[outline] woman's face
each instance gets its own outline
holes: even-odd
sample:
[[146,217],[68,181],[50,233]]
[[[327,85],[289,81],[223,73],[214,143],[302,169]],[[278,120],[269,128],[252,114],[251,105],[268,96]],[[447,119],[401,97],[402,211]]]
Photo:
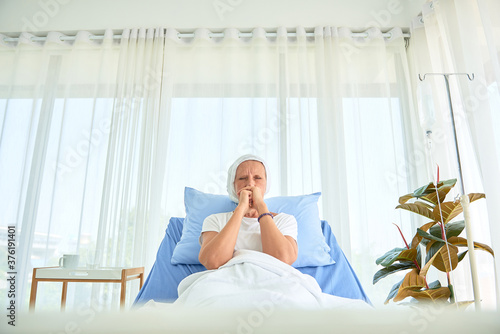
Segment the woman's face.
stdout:
[[237,169],[234,184],[237,196],[238,196],[241,189],[245,187],[251,186],[260,188],[262,195],[265,193],[267,184],[266,173],[264,166],[261,162],[253,160],[249,160],[240,164]]

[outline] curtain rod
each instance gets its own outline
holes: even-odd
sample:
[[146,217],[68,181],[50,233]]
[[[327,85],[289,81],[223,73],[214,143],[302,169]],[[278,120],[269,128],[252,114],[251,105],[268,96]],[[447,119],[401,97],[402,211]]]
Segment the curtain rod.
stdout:
[[[188,38],[194,38],[195,34],[194,32],[186,32],[182,33],[180,31],[177,35],[179,39]],[[354,38],[365,38],[369,36],[369,34],[365,32],[354,32],[350,35]],[[225,33],[221,32],[212,32],[207,35],[212,38],[223,38]],[[43,42],[46,40],[46,36],[34,36],[29,39],[35,42]],[[253,36],[253,32],[239,32],[238,36],[241,38],[249,38]],[[69,36],[60,36],[60,41],[74,41],[76,38],[76,36],[67,35]],[[2,40],[5,42],[17,42],[19,39],[19,37],[6,37]],[[96,35],[98,34],[89,36],[89,40],[100,40],[104,39],[104,35]],[[265,37],[277,37],[277,32],[266,32]],[[392,34],[389,32],[382,33],[382,37],[387,38],[391,38]],[[296,37],[298,33],[291,32],[287,32],[287,37]],[[314,32],[306,32],[306,37],[313,37],[315,36]],[[113,39],[121,39],[122,35],[121,34],[113,35]],[[410,33],[404,33],[401,35],[405,38],[410,38]]]

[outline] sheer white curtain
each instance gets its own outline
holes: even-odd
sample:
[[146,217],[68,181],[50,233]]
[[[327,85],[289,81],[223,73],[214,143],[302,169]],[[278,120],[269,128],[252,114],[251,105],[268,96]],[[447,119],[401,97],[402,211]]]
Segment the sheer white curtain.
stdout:
[[[110,122],[110,134],[104,178],[95,250],[102,266],[111,267],[123,266],[130,267],[143,266],[151,268],[167,220],[160,207],[166,163],[166,149],[169,127],[168,111],[166,107],[166,99],[162,100],[162,78],[164,58],[164,29],[124,29],[120,42],[119,59],[117,66],[116,91]],[[99,285],[93,285],[93,298],[98,301],[102,290],[112,288]],[[113,305],[118,305],[119,285],[113,285],[115,293],[109,295],[113,297]]]
[[[377,257],[387,251],[387,245],[399,245],[400,237],[392,222],[400,222],[407,235],[414,234],[410,221],[394,208],[399,196],[419,185],[421,133],[412,107],[404,37],[399,29],[393,29],[388,39],[377,29],[369,29],[364,37],[354,37],[348,28],[318,27],[311,36],[299,27],[292,38],[283,27],[269,37],[263,29],[255,29],[252,35],[242,35],[235,29],[224,30],[224,37],[213,36],[207,29],[196,30],[193,38],[181,38],[174,29],[125,30],[120,41],[113,41],[110,31],[101,43],[83,37],[72,43],[51,39],[36,45],[23,38],[15,45],[3,43],[0,49],[1,83],[0,100],[2,127],[0,146],[1,175],[14,175],[8,179],[2,178],[2,227],[13,224],[19,226],[19,258],[22,290],[26,301],[30,270],[35,266],[55,265],[61,253],[80,252],[84,266],[86,249],[100,249],[101,266],[144,265],[149,272],[169,217],[184,216],[183,190],[186,185],[214,193],[225,193],[227,167],[241,154],[254,153],[266,159],[270,167],[271,196],[304,194],[319,191],[323,193],[320,205],[323,218],[329,222],[374,303],[383,302],[393,282],[379,282],[375,288],[371,284]],[[113,288],[95,284],[93,295],[97,301],[111,307],[117,306],[117,294],[107,293]],[[73,287],[69,294],[68,307],[88,303],[89,288]],[[47,294],[40,307],[57,307],[59,297],[55,292]],[[45,288],[41,284],[39,296],[58,290],[58,286]]]
[[[26,308],[32,267],[57,266],[59,257],[66,252],[80,254],[80,266],[86,266],[87,255],[97,249],[96,260],[103,266],[151,265],[166,219],[161,220],[160,201],[166,154],[165,144],[168,133],[166,113],[162,112],[160,97],[163,56],[163,29],[124,30],[121,41],[114,40],[112,31],[107,31],[101,41],[90,39],[91,33],[79,32],[74,41],[61,41],[62,33],[49,33],[45,42],[33,42],[30,34],[22,34],[17,43],[6,43],[1,35],[0,58],[0,118],[1,124],[0,149],[1,227],[17,225],[17,261],[19,301]],[[98,293],[117,289],[116,285],[89,284],[76,287],[70,284],[68,294],[68,308],[89,305],[90,288],[95,289],[92,300],[95,307],[118,307],[118,293]],[[44,283],[39,286],[37,307],[57,310],[60,298],[60,284]]]
[[[471,204],[474,240],[491,245],[498,255],[500,249],[500,229],[496,221],[500,213],[498,205],[500,201],[500,143],[497,129],[500,125],[500,118],[498,112],[500,105],[499,83],[500,77],[500,25],[496,16],[500,11],[499,1],[461,1],[446,0],[437,2],[429,2],[423,7],[422,16],[413,22],[411,50],[413,55],[411,63],[413,83],[417,87],[417,75],[428,73],[473,73],[475,77],[473,81],[469,81],[467,76],[450,76],[450,88],[456,120],[457,135],[466,192],[484,192],[487,200]],[[434,144],[433,161],[441,166],[442,178],[459,178],[457,159],[450,118],[450,114],[444,78],[437,77],[426,77],[432,86],[434,102],[436,107],[436,124],[434,128]],[[484,307],[494,307],[498,300],[495,296],[495,272],[494,259],[488,254],[477,250],[476,255],[479,268],[480,294]],[[468,258],[454,276],[457,298],[461,300],[472,300],[472,289]],[[496,258],[497,278],[499,265]]]
[[306,43],[305,30],[297,30],[298,37],[289,39],[284,28],[278,30],[277,36],[269,38],[263,29],[255,29],[252,37],[239,37],[239,31],[232,29],[224,30],[224,37],[211,37],[208,30],[200,29],[195,32],[193,39],[179,39],[175,30],[168,28],[165,47],[165,83],[168,87],[168,97],[171,101],[171,122],[166,194],[168,216],[183,215],[182,193],[185,185],[216,193],[226,193],[226,175],[229,165],[239,156],[246,153],[258,154],[269,162],[272,185],[269,196],[298,194],[320,190],[321,186],[318,162],[319,156],[317,132],[316,91],[314,79],[314,42]]
[[[317,27],[313,36],[307,36],[304,29],[296,28],[296,37],[287,37],[285,29],[278,29],[276,37],[266,37],[263,29],[255,29],[252,37],[238,37],[238,31],[231,29],[224,31],[225,38],[211,38],[207,30],[197,30],[193,40],[180,40],[174,30],[167,30],[165,76],[171,91],[171,123],[165,193],[167,216],[182,215],[182,192],[185,185],[224,195],[227,169],[237,156],[246,153],[258,154],[267,160],[270,167],[271,190],[268,196],[302,194],[322,190],[322,215],[331,225],[342,247],[351,260],[371,298],[378,304],[383,302],[394,282],[386,281],[372,287],[372,278],[377,269],[375,259],[387,251],[388,244],[396,246],[402,242],[391,221],[400,220],[399,213],[394,210],[398,197],[419,184],[412,182],[415,158],[406,156],[406,152],[413,151],[413,136],[420,136],[409,101],[410,93],[404,37],[399,29],[392,30],[389,38],[384,38],[378,29],[370,29],[364,37],[354,37],[349,29],[329,27]],[[402,226],[409,236],[412,231],[409,223]]]
[[317,56],[319,132],[321,153],[319,163],[321,167],[324,217],[329,221],[344,251],[350,260],[374,304],[381,305],[394,282],[389,280],[372,285],[373,274],[378,270],[374,260],[386,252],[388,245],[395,246],[402,242],[392,222],[398,223],[407,235],[412,234],[412,224],[405,215],[394,210],[398,197],[416,185],[420,173],[415,156],[420,141],[414,139],[421,135],[415,127],[414,113],[410,103],[409,76],[404,39],[399,29],[390,30],[390,38],[383,38],[379,30],[370,28],[366,37],[353,37],[348,29],[324,29],[324,38],[316,38]]
[[[18,305],[27,306],[31,271],[33,267],[57,265],[59,257],[64,253],[76,253],[87,248],[95,238],[99,214],[102,185],[107,148],[106,119],[110,115],[116,72],[115,63],[117,59],[111,31],[107,31],[102,42],[95,43],[89,39],[90,33],[78,32],[74,42],[62,42],[60,33],[49,33],[44,43],[33,42],[30,34],[22,34],[16,44],[4,43],[2,35],[0,50],[0,120],[1,124],[0,151],[1,224],[3,229],[8,225],[16,226],[17,241],[16,258]],[[41,284],[40,291],[48,304],[57,307],[60,294],[60,286],[56,284]]]

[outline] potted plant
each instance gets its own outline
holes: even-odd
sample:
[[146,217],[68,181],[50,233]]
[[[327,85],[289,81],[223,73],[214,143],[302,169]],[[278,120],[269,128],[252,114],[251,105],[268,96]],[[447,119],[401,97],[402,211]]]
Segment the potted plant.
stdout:
[[[393,286],[385,302],[386,305],[392,298],[395,303],[409,297],[415,298],[418,302],[425,301],[454,303],[453,287],[450,281],[450,273],[466,255],[468,250],[459,253],[459,247],[467,247],[467,239],[460,236],[465,226],[464,220],[451,221],[463,211],[459,200],[445,202],[446,196],[456,183],[456,178],[436,183],[431,183],[419,188],[412,193],[400,197],[397,209],[407,210],[432,220],[418,228],[410,244],[407,243],[400,228],[398,229],[406,246],[392,249],[377,259],[375,263],[384,267],[376,272],[373,279],[373,285],[385,277],[394,273],[407,270],[409,271],[402,280]],[[447,274],[447,285],[443,286],[439,280],[428,283],[427,278],[427,272],[432,267]],[[474,247],[488,252],[494,255],[493,250],[485,244],[474,242]],[[472,193],[468,195],[470,203],[485,197],[483,193]],[[424,260],[422,254],[422,248],[427,252]]]

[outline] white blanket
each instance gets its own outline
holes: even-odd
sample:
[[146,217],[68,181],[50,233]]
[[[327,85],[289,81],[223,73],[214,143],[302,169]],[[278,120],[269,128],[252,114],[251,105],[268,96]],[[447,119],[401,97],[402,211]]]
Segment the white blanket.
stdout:
[[275,258],[264,253],[250,250],[238,250],[229,262],[216,270],[210,270],[193,274],[185,278],[179,285],[178,289],[179,297],[174,304],[190,307],[255,308],[267,310],[277,307],[284,308],[335,308],[339,307],[346,308],[371,308],[368,304],[363,301],[339,297],[323,293],[315,279],[280,261]]

